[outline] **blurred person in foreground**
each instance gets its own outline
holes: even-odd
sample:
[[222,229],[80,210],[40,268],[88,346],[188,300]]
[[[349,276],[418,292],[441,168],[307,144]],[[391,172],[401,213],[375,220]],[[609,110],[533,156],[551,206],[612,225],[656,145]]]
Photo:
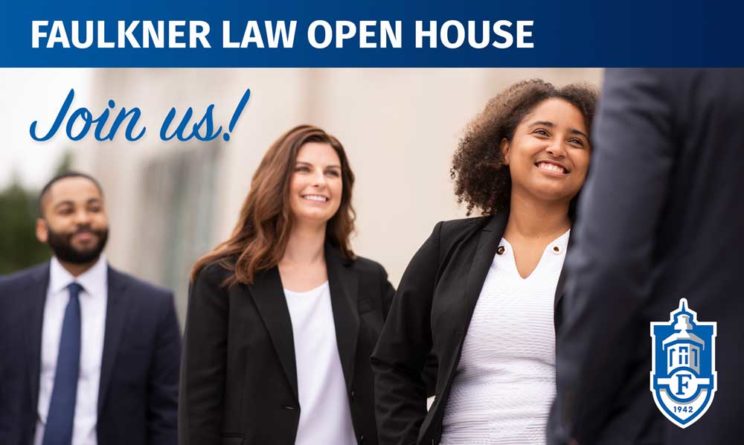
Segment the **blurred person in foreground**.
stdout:
[[[744,265],[744,74],[742,70],[607,70],[594,134],[596,150],[591,174],[579,205],[580,218],[575,235],[575,246],[568,255],[566,295],[563,300],[564,325],[557,342],[557,395],[549,433],[552,444],[740,444],[744,437],[744,301],[741,282]],[[679,335],[690,341],[694,318],[690,310],[697,312],[697,322],[717,322],[717,339],[699,351],[701,355],[716,352],[712,359],[717,375],[706,377],[715,389],[707,412],[694,402],[655,406],[654,385],[664,385],[653,376],[666,371],[661,364],[652,375],[651,322],[672,322]],[[698,359],[692,352],[681,360],[687,364],[682,375],[667,380],[675,395],[693,392]],[[656,362],[674,366],[676,357],[665,346],[656,348]],[[670,313],[683,306],[680,298],[686,298],[687,320],[670,320]],[[667,408],[669,420],[660,411]]]
[[0,278],[0,440],[3,445],[87,445],[176,444],[178,373],[181,343],[172,293],[155,287],[113,269],[102,254],[108,235],[108,225],[102,189],[95,179],[85,174],[70,172],[54,178],[45,185],[40,195],[36,235],[39,241],[49,245],[54,255],[50,262]]
[[[377,419],[381,444],[537,444],[544,442],[547,417],[554,392],[555,329],[560,330],[561,316],[553,308],[562,295],[561,273],[573,218],[573,204],[586,178],[591,156],[589,136],[596,98],[595,90],[578,84],[559,88],[538,79],[514,84],[489,101],[483,112],[472,121],[455,155],[452,170],[458,198],[468,203],[468,211],[477,208],[486,216],[440,222],[407,266],[373,357]],[[427,412],[427,368],[432,356],[437,364],[436,396]]]
[[369,357],[383,325],[394,291],[381,264],[353,254],[349,238],[354,228],[352,201],[353,174],[341,142],[318,127],[303,125],[289,130],[268,149],[254,175],[232,236],[195,264],[189,298],[179,412],[180,442],[185,445],[241,444],[246,445],[321,445],[376,444],[372,374]]

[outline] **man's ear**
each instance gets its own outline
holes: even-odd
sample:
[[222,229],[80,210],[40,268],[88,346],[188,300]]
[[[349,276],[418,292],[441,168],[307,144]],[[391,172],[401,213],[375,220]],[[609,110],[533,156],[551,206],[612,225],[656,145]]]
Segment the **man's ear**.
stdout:
[[48,240],[48,228],[46,222],[43,218],[37,218],[36,222],[35,231],[36,237],[39,242],[46,244]]
[[503,165],[509,165],[509,161],[510,145],[509,141],[505,138],[503,138],[500,143],[499,148],[501,152],[503,160]]

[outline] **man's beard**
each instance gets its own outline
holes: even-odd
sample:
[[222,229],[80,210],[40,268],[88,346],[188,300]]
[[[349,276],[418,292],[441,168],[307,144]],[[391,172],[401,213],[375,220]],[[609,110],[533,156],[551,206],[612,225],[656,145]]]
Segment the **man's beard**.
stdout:
[[[54,254],[60,261],[75,264],[86,264],[94,262],[98,259],[106,244],[108,235],[108,228],[101,230],[95,230],[86,226],[78,228],[75,232],[69,234],[65,234],[52,231],[47,224],[48,238],[47,242]],[[93,246],[85,250],[78,250],[72,245],[71,241],[74,236],[82,232],[88,232],[98,236],[98,242]]]

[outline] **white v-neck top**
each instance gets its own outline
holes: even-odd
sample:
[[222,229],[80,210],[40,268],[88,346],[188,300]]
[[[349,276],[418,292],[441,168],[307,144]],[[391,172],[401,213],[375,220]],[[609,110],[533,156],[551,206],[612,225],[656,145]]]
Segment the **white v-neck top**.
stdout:
[[570,230],[547,245],[535,270],[525,279],[519,275],[511,246],[505,238],[501,240],[499,249],[491,265],[476,304],[463,346],[462,353],[444,414],[442,444],[515,444],[545,444],[545,427],[551,403],[555,393],[555,353],[554,302],[556,287],[563,264]]
[[295,445],[343,445],[356,444],[345,380],[338,350],[328,281],[319,287],[305,292],[296,292],[284,289],[286,300],[290,315],[293,332],[300,412],[300,418]]

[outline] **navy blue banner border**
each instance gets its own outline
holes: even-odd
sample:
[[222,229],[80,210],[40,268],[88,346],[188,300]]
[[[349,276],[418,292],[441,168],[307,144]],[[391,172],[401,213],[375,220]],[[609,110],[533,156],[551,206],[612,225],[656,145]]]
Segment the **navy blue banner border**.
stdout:
[[[87,1],[67,2],[4,2],[0,23],[0,66],[5,67],[631,67],[744,67],[743,38],[738,30],[742,27],[744,4],[697,0],[680,2],[646,0],[606,1],[542,1],[532,0],[453,3],[440,0],[399,2],[366,0],[310,2],[297,0],[225,2],[197,2],[193,0],[151,2],[131,0],[125,4]],[[130,24],[135,21],[204,22],[210,26],[209,41],[211,48],[101,48],[96,45],[86,48],[45,47],[54,21],[65,24],[69,41],[72,21],[104,23],[109,40],[113,39],[119,21]],[[481,50],[466,44],[448,49],[438,37],[438,48],[415,48],[416,21],[436,21],[439,27],[450,21],[463,24],[508,21],[514,34],[517,23],[529,23],[527,41],[533,46],[499,48],[489,45]],[[240,40],[246,21],[297,21],[297,28],[293,46],[273,48],[223,48],[223,21],[229,21],[235,40]],[[307,41],[308,28],[316,21],[352,23],[357,27],[357,38],[345,40],[343,48],[316,48]],[[363,21],[402,23],[401,48],[379,48],[380,27],[375,28],[378,48],[361,48],[359,33]],[[34,47],[34,21],[48,24],[38,28],[48,38],[38,38],[39,48]],[[457,26],[450,26],[450,38],[457,41]],[[488,37],[494,41],[499,37],[492,33]]]

